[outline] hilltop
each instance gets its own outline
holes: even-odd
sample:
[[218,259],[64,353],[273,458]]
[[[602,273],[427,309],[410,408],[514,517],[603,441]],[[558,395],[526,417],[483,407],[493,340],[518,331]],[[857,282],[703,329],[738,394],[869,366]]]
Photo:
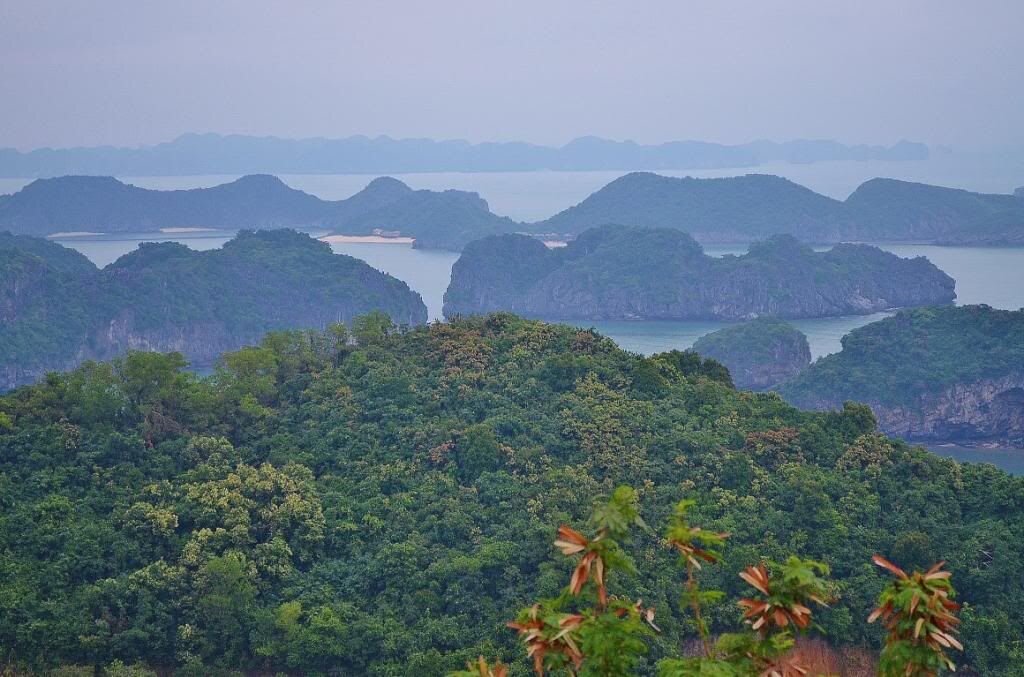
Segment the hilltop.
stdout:
[[[876,551],[909,569],[947,558],[964,602],[961,671],[997,676],[1017,665],[1019,629],[1024,622],[1024,481],[987,466],[962,465],[877,434],[870,410],[855,404],[831,413],[798,411],[775,395],[736,391],[690,352],[643,358],[592,332],[499,315],[399,331],[385,325],[359,333],[356,345],[336,333],[290,332],[228,356],[212,378],[182,372],[177,357],[137,352],[112,363],[92,364],[0,397],[0,565],[0,645],[13,668],[38,675],[61,663],[90,672],[118,660],[191,675],[239,671],[264,674],[444,675],[482,654],[514,661],[513,675],[530,671],[507,621],[532,600],[557,595],[573,566],[551,545],[557,524],[583,524],[597,498],[625,481],[638,488],[641,512],[655,531],[638,533],[630,548],[641,570],[609,593],[642,595],[661,629],[637,674],[653,674],[653,663],[696,635],[680,592],[678,558],[656,531],[680,499],[696,500],[693,519],[706,529],[731,533],[721,564],[701,571],[701,587],[723,590],[729,600],[746,593],[738,572],[760,557],[777,561],[792,553],[828,562],[843,594],[814,618],[834,645],[878,646],[879,632],[863,622],[886,579],[865,564]],[[740,627],[733,605],[720,604],[706,617],[715,635]]]
[[212,365],[221,353],[258,341],[270,329],[319,328],[379,310],[401,325],[426,322],[426,309],[420,297],[403,283],[354,258],[334,254],[328,245],[291,230],[270,231],[243,231],[221,249],[197,252],[175,243],[146,243],[100,271],[77,252],[64,253],[58,244],[21,237],[0,239],[0,389],[36,381],[47,371],[69,369],[87,359],[108,359],[129,350],[179,351],[196,366]]
[[761,391],[774,389],[780,384],[797,375],[811,364],[811,353],[807,337],[789,323],[772,317],[765,317],[727,327],[700,337],[691,348],[694,352],[721,363],[727,367],[737,388]]
[[953,280],[923,257],[903,259],[872,246],[843,244],[819,253],[790,236],[777,236],[751,246],[744,256],[709,257],[695,240],[679,230],[609,226],[587,230],[565,248],[550,250],[538,241],[523,235],[492,236],[469,244],[453,267],[452,280],[443,300],[446,317],[505,310],[535,317],[564,320],[655,319],[749,319],[765,315],[783,318],[801,318],[870,313],[889,308],[952,302],[955,297]]

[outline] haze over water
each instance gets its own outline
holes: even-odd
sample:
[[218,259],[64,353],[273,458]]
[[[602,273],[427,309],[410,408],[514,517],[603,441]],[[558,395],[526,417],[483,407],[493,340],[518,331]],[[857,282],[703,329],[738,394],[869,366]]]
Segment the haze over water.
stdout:
[[[981,190],[1008,192],[1016,185],[1024,184],[1024,168],[1008,163],[951,162],[946,155],[920,162],[822,162],[804,165],[794,164],[765,165],[757,168],[684,172],[658,172],[669,175],[728,176],[750,172],[777,173],[830,196],[843,198],[867,178],[880,175]],[[495,212],[522,220],[540,220],[576,203],[625,172],[544,172],[454,173],[395,175],[413,187],[435,189],[455,188],[480,192]],[[904,257],[924,255],[957,281],[958,304],[985,303],[997,308],[1012,309],[1024,308],[1024,248],[977,248],[887,244],[882,247]],[[458,255],[451,252],[417,250],[408,245],[336,243],[333,250],[367,261],[372,266],[403,280],[422,295],[432,320],[441,319],[442,298],[450,278],[451,267]],[[646,353],[689,347],[698,337],[725,325],[718,322],[594,322],[594,326],[629,350]],[[80,250],[98,265],[106,265],[144,240],[177,241],[199,250],[221,246],[229,237],[224,233],[162,234],[142,233],[95,238],[70,238],[59,241]],[[871,315],[794,321],[808,337],[814,358],[839,350],[841,337],[854,328],[885,316],[884,312]],[[282,175],[287,184],[326,199],[344,199],[361,190],[373,177],[365,175]],[[130,183],[148,188],[168,190],[212,186],[237,178],[233,176],[127,177]],[[742,254],[745,247],[706,247],[708,255]],[[0,191],[17,190],[28,179],[0,182]]]

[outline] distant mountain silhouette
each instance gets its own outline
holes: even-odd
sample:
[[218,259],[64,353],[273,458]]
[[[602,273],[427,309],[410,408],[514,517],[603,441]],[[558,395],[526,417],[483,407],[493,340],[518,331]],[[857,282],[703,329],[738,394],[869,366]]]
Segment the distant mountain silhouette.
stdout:
[[0,177],[37,177],[79,174],[127,176],[274,173],[380,173],[462,171],[597,170],[678,169],[752,167],[765,162],[811,162],[827,160],[920,160],[929,157],[927,145],[903,141],[891,146],[845,145],[832,140],[758,141],[734,146],[696,141],[677,141],[652,145],[582,136],[559,148],[519,142],[473,144],[463,140],[395,139],[386,136],[368,137],[288,139],[237,135],[187,134],[169,142],[137,148],[98,147],[54,149],[46,148],[25,152],[0,148]]

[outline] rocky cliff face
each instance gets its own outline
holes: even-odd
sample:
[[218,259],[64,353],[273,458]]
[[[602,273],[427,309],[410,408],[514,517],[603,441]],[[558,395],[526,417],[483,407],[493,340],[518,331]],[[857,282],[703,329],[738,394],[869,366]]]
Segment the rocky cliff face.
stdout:
[[[922,393],[903,405],[866,400],[878,420],[879,428],[887,434],[914,441],[927,442],[975,443],[992,442],[1024,448],[1024,370],[999,378],[983,379],[966,383],[956,383],[934,392]],[[817,409],[840,409],[843,403],[833,399],[801,402],[801,406]]]
[[453,268],[452,280],[445,297],[445,315],[454,316],[506,310],[534,317],[561,320],[679,319],[744,320],[758,317],[803,318],[872,313],[888,308],[949,303],[955,298],[954,281],[924,258],[903,259],[867,245],[839,245],[829,251],[817,253],[788,236],[778,236],[752,246],[746,256],[706,257],[697,243],[684,233],[667,229],[606,227],[589,230],[563,250],[549,251],[525,236],[514,235],[485,239],[469,246]]
[[713,358],[727,367],[737,388],[761,391],[772,389],[805,369],[811,363],[811,353],[806,336],[790,325],[774,318],[763,318],[717,331],[700,338],[693,346],[693,350],[703,356]]
[[377,310],[385,313],[398,325],[424,324],[427,314],[422,299],[402,282],[349,257],[334,254],[326,244],[292,231],[243,232],[219,251],[196,252],[172,243],[147,244],[100,271],[75,274],[58,270],[38,256],[14,249],[0,250],[0,390],[39,380],[48,371],[68,370],[86,360],[105,360],[132,350],[180,352],[195,366],[211,366],[221,353],[257,343],[268,330],[322,328],[334,322],[350,323],[355,317]]
[[911,407],[890,407],[879,404],[872,404],[882,430],[890,434],[914,440],[931,441],[965,441],[996,440],[1024,448],[1024,370],[998,379],[987,379],[950,386],[938,392],[920,396]]

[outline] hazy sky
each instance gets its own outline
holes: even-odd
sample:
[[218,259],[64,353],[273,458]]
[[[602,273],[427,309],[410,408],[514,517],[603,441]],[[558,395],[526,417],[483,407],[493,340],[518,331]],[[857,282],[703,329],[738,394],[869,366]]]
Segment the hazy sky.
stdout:
[[255,0],[92,1],[0,0],[0,146],[136,145],[164,141],[190,130],[286,136],[390,135],[561,143],[584,133],[647,142],[682,139],[742,142],[757,138],[833,137],[848,142],[890,143],[902,138],[967,147],[1024,143],[1024,0],[756,0],[654,1],[548,0],[263,1]]

